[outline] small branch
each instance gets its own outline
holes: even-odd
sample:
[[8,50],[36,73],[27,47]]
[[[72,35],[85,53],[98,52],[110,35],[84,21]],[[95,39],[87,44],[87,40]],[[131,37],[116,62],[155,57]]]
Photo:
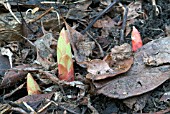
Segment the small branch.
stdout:
[[18,19],[12,11],[11,6],[7,0],[4,1],[6,2],[0,2],[0,3],[4,5],[5,7],[10,13],[19,24],[21,24],[20,20]]
[[16,93],[18,90],[22,89],[25,84],[24,82],[23,84],[22,84],[11,92],[7,94],[6,93],[3,97],[4,99],[9,97]]
[[91,28],[96,21],[108,11],[120,0],[115,0],[107,7],[105,7],[107,8],[103,10],[91,23],[82,31],[80,32],[83,34],[87,33],[85,32],[87,31]]
[[125,41],[124,37],[124,33],[126,25],[127,20],[128,8],[129,7],[125,6],[122,8],[124,9],[123,20],[122,27],[120,31],[120,44],[124,43]]
[[102,48],[99,43],[98,43],[96,39],[95,39],[87,32],[86,32],[89,37],[96,43],[100,51],[100,57],[104,57],[104,52]]
[[36,18],[32,20],[28,21],[30,22],[34,22],[40,19],[48,13],[53,10],[54,10],[54,7],[51,7],[51,8],[47,10],[42,14]]

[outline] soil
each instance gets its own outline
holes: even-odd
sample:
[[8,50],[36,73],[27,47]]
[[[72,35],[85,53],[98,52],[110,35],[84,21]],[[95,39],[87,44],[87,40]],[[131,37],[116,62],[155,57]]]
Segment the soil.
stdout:
[[[116,113],[120,114],[125,113],[129,114],[134,113],[154,113],[159,112],[158,114],[159,114],[163,113],[159,111],[162,111],[170,108],[170,101],[169,103],[170,98],[166,101],[168,102],[161,101],[159,100],[165,92],[169,92],[170,90],[170,80],[167,80],[167,81],[157,88],[150,92],[149,98],[147,100],[145,107],[141,110],[137,112],[134,112],[134,110],[127,107],[123,102],[123,100],[115,99],[110,98],[103,95],[99,95],[92,92],[93,93],[89,92],[85,93],[91,93],[90,97],[92,106],[100,113],[98,114],[112,114]],[[129,27],[135,26],[138,30],[139,31],[143,41],[143,45],[151,41],[159,38],[163,38],[170,35],[170,0],[158,0],[156,1],[160,12],[158,16],[155,15],[154,8],[151,2],[151,0],[142,0],[142,12],[143,10],[146,14],[148,16],[144,19],[139,18],[135,19],[135,22],[128,26],[131,26]],[[105,47],[107,48],[103,48],[105,54],[107,53],[108,49],[114,47],[115,45],[119,45],[119,40],[120,34],[117,32],[120,32],[120,28],[118,29],[112,29],[109,33],[109,34],[107,38],[106,44],[114,39],[114,42],[108,44],[110,45]],[[24,87],[23,89],[19,91],[19,93],[24,93],[17,96],[18,92],[14,94],[14,95],[7,100],[3,100],[3,95],[4,95],[15,88],[19,84],[15,84],[15,86],[8,89],[1,89],[0,103],[5,103],[10,101],[14,101],[18,99],[22,96],[26,96],[26,90]],[[87,23],[87,20],[92,20],[92,16],[96,15],[96,9],[101,10],[102,8],[102,10],[107,6],[102,6],[98,0],[93,0],[92,4],[89,6],[95,11],[90,14],[88,14],[91,18],[89,19],[85,18]],[[80,16],[76,19],[70,19],[72,18],[67,19],[67,21],[70,25],[74,25],[74,20],[76,23],[81,22],[79,27],[75,29],[80,32],[85,29],[85,26],[82,24],[83,20]],[[92,35],[98,37],[94,37],[98,40],[99,36],[103,33],[101,33],[101,28],[97,29],[93,27],[92,26],[89,30],[88,29],[89,33],[93,33]],[[78,64],[75,64],[75,72],[85,76],[86,73],[85,68],[81,68]],[[70,8],[67,8],[72,6],[65,6],[64,4],[59,7],[61,11],[62,12],[66,12],[64,11]],[[98,54],[97,52],[90,55],[91,59],[100,58],[102,57],[98,57],[97,58]],[[130,34],[125,37],[125,41],[131,44]],[[106,12],[100,19],[107,15],[111,16],[112,12]],[[121,0],[122,4],[124,4],[128,5],[130,2]],[[91,113],[93,112],[89,109],[85,110],[85,114]],[[78,91],[75,89],[73,89],[72,94],[76,93]],[[100,46],[104,47],[104,43],[99,41],[98,42],[102,45]],[[33,60],[28,59],[27,60],[26,64],[27,63],[31,62]],[[18,6],[14,5],[13,5],[14,10]],[[24,11],[29,7],[29,6],[25,7],[24,7]],[[55,36],[58,36],[58,33],[54,32]],[[83,107],[85,106],[80,106],[80,110]],[[169,110],[166,114],[170,114]],[[31,59],[33,58],[30,53],[30,55]],[[5,13],[7,11],[3,9]],[[87,25],[89,24],[85,23],[87,27]],[[113,17],[110,18],[114,18],[115,14]],[[65,92],[67,93],[66,89]],[[98,49],[93,49],[96,50]]]

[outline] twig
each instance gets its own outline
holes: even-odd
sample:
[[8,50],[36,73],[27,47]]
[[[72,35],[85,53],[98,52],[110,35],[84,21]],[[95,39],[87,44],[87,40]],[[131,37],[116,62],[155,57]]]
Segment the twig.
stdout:
[[92,114],[99,114],[99,113],[91,104],[90,99],[90,95],[88,95],[88,106],[87,104],[88,108],[92,111]]
[[52,7],[47,10],[42,14],[36,18],[32,20],[28,21],[30,22],[34,22],[40,19],[48,13],[53,10],[54,10],[54,7]]
[[80,114],[70,109],[63,106],[58,106],[61,108],[68,111],[69,112],[75,114]]
[[129,7],[125,6],[122,8],[124,9],[123,20],[122,27],[120,31],[120,44],[124,43],[125,41],[124,37],[124,33],[126,25],[127,17],[128,12],[128,8]]
[[24,105],[29,111],[34,112],[35,112],[35,110],[25,102],[23,102]]
[[6,93],[3,97],[4,99],[10,97],[11,96],[19,90],[22,89],[25,84],[24,82],[23,84],[22,84],[11,92],[7,94]]
[[53,101],[52,101],[48,102],[48,103],[36,112],[41,113],[43,111],[49,106],[53,103],[57,106],[59,105],[57,104]]
[[86,32],[89,37],[96,43],[99,48],[100,52],[100,56],[103,57],[104,57],[104,52],[100,45],[97,41],[97,40],[92,37],[88,32]]
[[66,96],[65,92],[61,84],[60,83],[61,81],[56,77],[52,74],[46,71],[38,71],[41,73],[46,75],[48,79],[49,79],[56,84],[58,84],[59,87],[64,95]]
[[107,7],[105,7],[107,8],[103,10],[91,23],[82,31],[80,32],[83,34],[87,33],[85,32],[87,31],[91,28],[96,21],[108,11],[120,0],[115,0]]
[[4,0],[6,1],[1,3],[0,1],[0,3],[4,5],[5,7],[10,13],[19,24],[21,24],[20,20],[18,19],[12,11],[11,6],[8,1],[9,0]]
[[24,18],[21,12],[21,8],[20,10],[18,2],[19,4],[19,1],[17,0],[17,9],[19,12],[22,19],[22,20],[23,23],[21,24],[25,24],[28,29],[34,34],[34,31],[29,27]]
[[16,111],[16,113],[23,114],[28,114],[26,111],[20,108],[16,107],[12,107],[10,110],[12,111]]

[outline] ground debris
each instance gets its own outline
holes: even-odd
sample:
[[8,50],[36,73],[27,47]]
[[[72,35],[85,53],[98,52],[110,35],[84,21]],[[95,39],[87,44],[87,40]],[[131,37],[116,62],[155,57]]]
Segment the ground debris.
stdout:
[[[170,70],[170,65],[166,64],[170,62],[167,58],[163,58],[167,60],[160,61],[160,59],[155,59],[156,63],[158,60],[160,65],[161,64],[163,65],[155,67],[153,66],[149,66],[146,64],[145,63],[145,55],[152,56],[154,57],[157,56],[157,53],[163,53],[163,52],[167,54],[170,53],[170,43],[170,37],[165,37],[167,38],[164,38],[156,40],[150,42],[145,45],[135,53],[134,58],[134,63],[130,70],[126,73],[120,76],[119,78],[110,80],[106,83],[103,85],[105,86],[98,90],[98,93],[101,93],[107,96],[114,98],[122,99],[134,96],[140,95],[147,92],[152,90],[156,88],[164,82],[170,78],[169,76]],[[98,84],[98,82],[94,82],[97,84]]]

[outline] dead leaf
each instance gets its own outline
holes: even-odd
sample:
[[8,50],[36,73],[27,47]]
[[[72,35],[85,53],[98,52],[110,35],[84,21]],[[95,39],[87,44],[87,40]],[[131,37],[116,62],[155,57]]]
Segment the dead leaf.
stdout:
[[108,72],[112,71],[112,70],[106,62],[102,60],[98,59],[95,59],[91,61],[84,62],[87,66],[87,71],[92,74],[95,75],[104,74]]
[[108,16],[106,16],[102,19],[100,19],[96,21],[93,25],[93,27],[98,28],[110,28],[115,27],[116,22],[115,22]]
[[[88,43],[88,47],[81,42],[85,42],[86,40],[86,43],[90,41],[88,41],[88,38],[87,38],[83,35],[77,31],[72,28],[65,22],[66,27],[69,33],[69,35],[68,35],[70,38],[70,42],[74,53],[75,59],[77,62],[82,62],[87,60],[87,54],[90,54],[92,52],[93,46],[91,47],[90,45],[90,48]],[[90,52],[90,53],[84,52],[81,51],[86,51]],[[90,50],[87,50],[88,49]]]
[[[167,60],[165,63],[165,61],[159,62],[160,66],[149,66],[146,64],[145,63],[144,58],[147,56],[145,55],[155,57],[156,55],[160,53],[164,53],[167,56],[169,56],[170,50],[170,37],[165,37],[167,38],[163,38],[152,41],[143,46],[134,56],[134,63],[130,70],[126,73],[119,76],[121,77],[107,81],[108,82],[102,85],[105,87],[99,86],[102,88],[98,90],[98,93],[101,93],[105,95],[113,98],[117,98],[122,99],[134,96],[140,95],[144,93],[148,92],[156,88],[170,78],[169,76],[170,70],[170,65],[166,64],[170,62],[170,61]],[[100,82],[96,82],[94,83],[100,85]]]
[[86,75],[86,78],[91,79],[94,81],[99,80],[105,79],[111,77],[113,77],[117,75],[128,71],[133,63],[133,59],[131,50],[131,46],[130,45],[125,43],[126,44],[124,44],[120,46],[116,46],[110,50],[113,51],[103,59],[105,60],[95,59],[91,61],[83,62],[88,66],[87,71],[90,73]]
[[128,6],[129,11],[128,9],[127,21],[128,20],[133,19],[139,16],[140,14],[137,12],[142,12],[142,2],[141,1],[137,1],[135,2],[131,2]]
[[113,77],[117,75],[128,71],[133,63],[133,57],[131,57],[131,58],[123,60],[124,61],[120,61],[115,64],[114,67],[109,67],[109,65],[107,64],[108,63],[102,60],[94,60],[87,64],[88,68],[88,70],[87,68],[88,72],[91,72],[85,76],[87,77],[85,78],[92,79],[94,81],[105,79],[111,77]]
[[51,97],[52,97],[54,93],[47,93],[45,94],[32,95],[28,95],[24,97],[19,99],[16,101],[15,102],[17,103],[26,102],[33,103],[31,102],[43,101],[45,99],[51,99]]
[[162,74],[155,73],[151,74],[150,74],[149,78],[148,75],[141,75],[143,76],[136,75],[124,77],[113,80],[105,86],[98,90],[98,93],[101,93],[109,97],[114,98],[123,99],[134,96],[140,95],[147,92],[152,90],[159,86],[160,85],[168,79],[169,79],[169,75],[170,71]]
[[4,77],[1,83],[0,88],[7,88],[14,85],[15,83],[19,82],[19,81],[24,79],[27,73],[32,70],[37,70],[41,67],[34,65],[30,65],[26,64],[28,65],[24,64],[26,65],[22,65],[18,66],[12,68],[14,69],[11,69],[5,73]]
[[87,9],[90,5],[92,2],[91,0],[86,0],[81,2],[80,2],[75,6],[77,9],[81,9],[83,11],[87,10]]
[[84,12],[86,11],[80,9],[72,8],[73,9],[69,9],[68,14],[67,12],[66,18],[76,20],[80,20],[87,16],[88,14],[88,12]]
[[8,58],[0,54],[0,62],[1,60],[0,65],[0,76],[4,76],[6,70],[9,69],[10,69],[10,64]]
[[142,11],[142,2],[140,1],[134,1],[136,2],[131,2],[128,6],[128,10],[127,21],[125,35],[126,37],[130,32],[131,30],[130,25],[134,23],[135,22],[135,18],[139,17],[141,15]]
[[[51,56],[56,53],[56,50],[51,48],[51,46],[55,43],[52,43],[57,41],[53,38],[52,33],[46,33],[48,34],[44,34],[41,38],[38,38],[34,43],[37,49],[37,60],[41,65],[47,69],[49,69],[50,65],[54,64],[54,58]],[[50,56],[50,60],[49,58]]]

